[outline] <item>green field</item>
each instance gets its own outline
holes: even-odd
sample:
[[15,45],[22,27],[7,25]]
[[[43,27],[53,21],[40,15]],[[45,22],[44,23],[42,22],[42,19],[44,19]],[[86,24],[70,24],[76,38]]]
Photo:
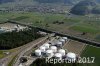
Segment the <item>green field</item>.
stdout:
[[[69,16],[65,14],[55,14],[47,13],[31,12],[11,12],[13,13],[9,12],[10,13],[4,12],[0,12],[0,22],[4,22],[8,20],[13,20],[18,21],[24,23],[31,24],[32,26],[36,26],[52,30],[56,31],[54,30],[58,31],[71,34],[76,35],[77,33],[84,32],[89,33],[89,36],[85,35],[88,37],[93,40],[95,40],[99,41],[100,39],[98,39],[98,37],[100,34],[100,28],[99,24],[100,26],[100,22],[99,18],[98,20],[96,20],[92,18],[91,19],[90,21],[86,16]],[[57,21],[64,22],[64,24],[53,24],[54,21]],[[77,32],[76,33],[76,34],[74,32],[73,31]],[[95,17],[97,16],[92,16]]]
[[7,50],[0,50],[0,58],[2,58],[6,56],[8,56],[3,52],[10,52],[11,53],[16,51],[16,47],[15,49]]
[[87,46],[85,50],[83,52],[81,56],[84,57],[95,57],[94,63],[91,63],[87,64],[89,63],[85,64],[80,64],[80,66],[100,66],[100,48],[95,47],[91,46]]
[[96,29],[92,27],[86,26],[82,25],[84,26],[79,25],[77,26],[75,26],[71,27],[71,29],[82,32],[84,32],[96,34],[96,33],[100,32],[99,29]]
[[6,55],[3,53],[4,52],[0,50],[0,58],[2,58]]

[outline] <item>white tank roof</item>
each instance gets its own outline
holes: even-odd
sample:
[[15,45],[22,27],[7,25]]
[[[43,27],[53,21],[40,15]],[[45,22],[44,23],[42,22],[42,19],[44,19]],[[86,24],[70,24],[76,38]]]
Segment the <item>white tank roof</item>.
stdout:
[[53,56],[53,50],[47,50],[46,53],[47,56],[49,57]]
[[57,44],[62,44],[62,42],[58,41]]
[[58,40],[64,42],[66,41],[63,39]]
[[43,44],[42,46],[39,47],[41,48],[45,48]]
[[16,24],[14,27],[14,28],[18,28]]
[[69,38],[65,37],[61,37],[66,40]]
[[36,50],[35,51],[35,55],[40,56],[41,55],[41,51],[42,50],[38,49]]
[[52,52],[56,52],[57,51],[57,47],[55,46],[51,46],[50,49],[54,51]]
[[47,50],[46,53],[53,53],[53,50]]
[[46,43],[43,45],[47,50],[49,48],[50,44]]
[[51,45],[49,43],[45,43],[44,45]]
[[43,46],[41,46],[40,49],[42,52],[45,52],[46,48]]
[[57,57],[61,58],[62,56],[62,54],[61,53],[57,53],[56,52],[55,57]]
[[76,58],[76,54],[71,52],[70,51],[67,55],[67,57],[74,59]]
[[42,50],[39,49],[35,50],[35,52],[42,52],[40,51]]
[[51,49],[57,49],[57,47],[55,46],[51,46]]
[[65,55],[65,50],[63,49],[59,49],[59,51],[57,51],[63,55]]
[[58,41],[57,44],[57,46],[61,47],[63,44],[63,42]]
[[5,30],[1,28],[0,30]]
[[19,64],[19,66],[24,66],[21,64]]

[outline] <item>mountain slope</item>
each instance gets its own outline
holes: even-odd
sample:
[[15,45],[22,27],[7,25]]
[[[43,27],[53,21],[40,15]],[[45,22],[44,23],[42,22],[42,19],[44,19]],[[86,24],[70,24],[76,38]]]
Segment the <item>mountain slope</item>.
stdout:
[[94,7],[92,11],[92,13],[96,14],[100,14],[100,5],[99,5],[95,7]]
[[[97,4],[100,3],[100,0],[0,0],[0,4],[3,4],[3,6],[7,6],[7,7],[10,6],[8,7],[16,6],[17,5],[20,9],[20,6],[23,6],[24,9],[24,6],[28,6],[29,4],[29,6],[34,5],[41,5],[39,4],[43,3],[41,7],[45,4],[49,3],[50,5],[48,6],[52,5],[53,7],[53,3],[55,5],[61,5],[62,7],[62,4],[66,4],[66,7],[68,5],[75,6],[71,8],[70,13],[78,15],[83,15],[91,13],[98,14],[100,14],[100,5]],[[14,2],[12,3],[7,3],[9,2]],[[2,8],[2,5],[0,5],[1,6]]]
[[[33,2],[35,1],[41,3],[60,3],[71,4],[75,4],[81,1],[85,1],[83,0],[0,0],[0,4],[1,3],[14,2],[27,2],[32,1],[30,2],[34,1]],[[100,0],[96,0],[94,1],[100,2]],[[89,0],[84,0],[87,1]],[[91,1],[92,1],[93,0],[91,0]]]
[[[75,4],[79,2],[80,1],[82,0],[32,0],[30,1],[41,3],[60,3],[71,4]],[[0,0],[0,4],[1,3],[14,2],[27,2],[31,0]]]
[[91,13],[95,6],[97,6],[97,4],[95,0],[85,0],[80,2],[71,9],[71,13],[79,15],[83,15]]
[[14,0],[0,0],[0,3],[5,3],[10,2],[14,2]]
[[34,0],[40,3],[60,3],[71,4],[75,4],[80,1],[82,0]]

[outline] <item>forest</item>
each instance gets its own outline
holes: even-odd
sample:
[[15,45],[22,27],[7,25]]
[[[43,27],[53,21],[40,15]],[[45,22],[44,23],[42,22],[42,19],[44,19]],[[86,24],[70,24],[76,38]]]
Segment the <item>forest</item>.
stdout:
[[0,36],[0,49],[10,49],[18,47],[28,43],[42,36],[39,34],[37,34],[37,29],[28,29],[30,30],[18,31],[20,32],[12,31],[14,32],[1,33]]

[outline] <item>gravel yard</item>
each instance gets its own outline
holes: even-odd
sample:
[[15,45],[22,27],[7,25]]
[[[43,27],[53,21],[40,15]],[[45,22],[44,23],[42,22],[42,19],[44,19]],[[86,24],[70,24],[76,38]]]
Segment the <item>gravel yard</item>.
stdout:
[[85,48],[86,44],[84,44],[80,42],[72,40],[70,40],[69,43],[65,44],[64,49],[67,49],[69,53],[70,52],[73,52],[79,55],[80,55],[84,48]]

